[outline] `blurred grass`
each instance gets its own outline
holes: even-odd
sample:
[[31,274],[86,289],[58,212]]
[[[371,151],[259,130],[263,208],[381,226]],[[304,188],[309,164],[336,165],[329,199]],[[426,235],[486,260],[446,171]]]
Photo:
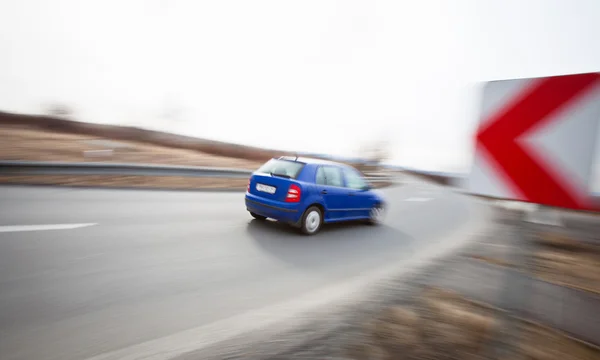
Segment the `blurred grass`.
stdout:
[[495,310],[467,300],[452,292],[440,289],[432,288],[425,290],[414,305],[410,306],[402,305],[393,306],[385,309],[372,321],[365,325],[365,330],[368,340],[362,344],[356,344],[349,349],[348,355],[357,360],[375,359],[483,359],[482,355],[486,345],[496,329],[499,325],[495,317]]
[[560,332],[551,328],[530,322],[522,321],[520,324],[521,338],[517,346],[519,358],[534,360],[553,360],[557,359],[568,360],[595,360],[600,359],[600,349],[572,338],[566,334]]
[[468,254],[467,256],[476,260],[485,262],[491,264],[506,267],[512,267],[515,265],[505,260],[500,258],[477,254]]
[[70,113],[66,119],[64,115],[56,116],[32,115],[9,113],[0,111],[0,128],[15,128],[33,130],[51,134],[67,134],[92,137],[98,139],[104,139],[122,142],[135,142],[172,149],[180,149],[237,159],[245,159],[262,163],[273,156],[280,155],[281,152],[262,148],[242,145],[152,130],[129,126],[122,126],[76,121]]
[[[437,288],[428,288],[418,297],[413,305],[399,305],[386,308],[373,320],[364,326],[366,342],[350,345],[346,355],[355,360],[380,359],[390,360],[401,359],[434,359],[438,360],[463,359],[467,360],[488,359],[491,354],[492,339],[507,333],[501,322],[501,310],[466,298],[454,292]],[[502,338],[501,342],[511,350],[512,356],[506,359],[514,358],[536,360],[593,360],[600,359],[600,350],[595,346],[576,340],[563,333],[543,325],[517,318],[513,318],[520,330],[518,339],[511,346]]]
[[258,168],[263,162],[252,160],[210,154],[199,151],[164,146],[133,141],[118,141],[120,147],[112,149],[114,154],[110,157],[84,158],[84,151],[108,149],[107,147],[98,145],[96,140],[113,140],[95,136],[53,132],[5,125],[0,128],[0,159],[5,160],[54,161],[79,162],[83,161],[106,162],[122,162],[198,166],[226,167],[252,170]]
[[534,275],[544,280],[579,289],[600,294],[600,246],[577,241],[567,236],[548,233],[538,235],[539,249],[532,258]]

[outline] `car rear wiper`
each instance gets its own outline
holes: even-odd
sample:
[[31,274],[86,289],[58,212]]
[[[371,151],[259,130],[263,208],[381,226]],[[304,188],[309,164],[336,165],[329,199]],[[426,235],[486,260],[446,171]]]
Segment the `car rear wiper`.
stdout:
[[279,174],[271,172],[270,171],[270,175],[273,176],[277,176],[290,179],[291,177],[291,176],[284,174]]

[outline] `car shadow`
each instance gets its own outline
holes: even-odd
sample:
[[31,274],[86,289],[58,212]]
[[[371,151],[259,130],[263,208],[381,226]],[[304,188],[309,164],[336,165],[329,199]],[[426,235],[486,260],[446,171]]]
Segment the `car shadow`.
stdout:
[[372,263],[374,267],[385,261],[401,260],[405,256],[411,256],[415,239],[400,230],[384,224],[373,226],[360,222],[352,222],[325,224],[317,234],[310,236],[303,235],[296,229],[287,224],[274,221],[251,220],[247,226],[247,232],[250,237],[261,250],[284,262],[294,266],[317,270],[332,266],[339,267],[339,261],[352,265]]

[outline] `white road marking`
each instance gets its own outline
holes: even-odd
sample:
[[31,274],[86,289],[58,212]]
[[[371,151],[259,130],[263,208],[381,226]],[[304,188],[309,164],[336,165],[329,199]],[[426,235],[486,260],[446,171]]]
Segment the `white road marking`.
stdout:
[[411,197],[404,200],[405,201],[410,201],[419,202],[423,202],[432,200],[432,198],[418,197]]
[[15,232],[34,231],[57,230],[62,230],[73,229],[91,226],[96,225],[96,223],[81,223],[79,224],[58,224],[36,225],[26,225],[4,226],[0,226],[0,232]]
[[484,242],[480,244],[491,247],[500,247],[505,248],[503,247],[508,247],[508,245],[507,244],[503,244],[487,243]]
[[74,260],[80,260],[89,259],[101,256],[105,254],[106,253],[97,253],[93,254],[85,256],[75,258]]

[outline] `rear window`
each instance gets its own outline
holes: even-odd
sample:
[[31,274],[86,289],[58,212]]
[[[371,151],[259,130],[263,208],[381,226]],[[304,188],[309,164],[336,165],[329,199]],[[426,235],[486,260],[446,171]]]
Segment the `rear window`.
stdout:
[[285,160],[275,159],[271,159],[257,170],[257,172],[264,173],[269,173],[273,175],[278,175],[291,178],[292,179],[296,179],[300,172],[303,168],[305,164],[300,162]]

